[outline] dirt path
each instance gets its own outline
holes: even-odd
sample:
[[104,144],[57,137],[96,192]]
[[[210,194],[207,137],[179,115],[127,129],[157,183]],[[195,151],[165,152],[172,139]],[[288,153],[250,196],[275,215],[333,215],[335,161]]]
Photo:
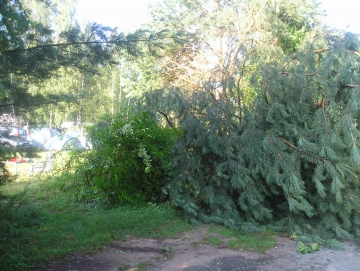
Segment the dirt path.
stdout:
[[54,262],[40,271],[119,271],[123,270],[132,271],[213,271],[233,271],[237,270],[246,271],[360,271],[360,247],[354,242],[349,241],[344,243],[344,251],[332,250],[321,247],[319,252],[304,255],[297,252],[297,243],[288,238],[277,237],[277,244],[265,253],[260,254],[251,252],[231,250],[225,246],[212,247],[203,243],[203,238],[207,233],[205,229],[185,233],[178,237],[163,240],[153,239],[130,239],[119,242],[115,242],[107,246],[102,250],[92,255],[82,255],[76,254],[70,255],[65,259]]

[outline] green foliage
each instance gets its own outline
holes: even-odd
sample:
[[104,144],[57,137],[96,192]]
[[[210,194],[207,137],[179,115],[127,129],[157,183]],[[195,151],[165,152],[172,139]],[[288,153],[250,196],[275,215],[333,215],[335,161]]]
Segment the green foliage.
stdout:
[[[272,1],[268,4],[271,11],[271,15],[274,19],[268,21],[273,27],[273,31],[276,32],[277,42],[284,53],[287,54],[296,52],[299,47],[305,38],[307,33],[311,31],[311,28],[314,28],[316,19],[320,12],[315,8],[316,6],[313,1],[303,1],[299,0],[283,1]],[[307,13],[307,17],[303,15]]]
[[[90,23],[83,29],[73,20],[75,1],[69,1],[49,0],[45,1],[30,0],[23,3],[17,0],[13,1],[0,1],[0,59],[3,63],[0,67],[0,113],[14,112],[18,116],[26,116],[26,121],[48,123],[54,128],[53,118],[58,118],[56,125],[65,120],[92,121],[93,112],[84,112],[88,106],[87,102],[91,101],[91,109],[97,108],[99,100],[96,96],[93,101],[90,90],[103,94],[103,87],[95,86],[93,82],[85,82],[86,78],[103,72],[102,68],[119,64],[119,59],[123,56],[132,57],[141,55],[145,53],[154,54],[165,43],[170,42],[181,43],[185,38],[180,31],[161,31],[154,33],[144,30],[138,30],[133,33],[125,35],[117,30],[94,23]],[[39,116],[32,112],[40,107]],[[108,81],[108,73],[101,77]],[[87,120],[81,116],[85,113],[89,116]],[[47,117],[44,122],[41,118],[43,114]],[[109,108],[109,104],[104,104],[102,108]],[[109,90],[108,100],[112,95]],[[113,87],[114,92],[114,81],[112,81]],[[61,113],[66,110],[67,114]],[[105,112],[100,112],[102,116]],[[50,121],[46,120],[50,117]]]
[[0,38],[0,53],[12,46],[19,47],[24,47],[23,40],[19,37],[30,28],[30,23],[27,17],[27,12],[22,9],[22,5],[20,1],[16,0],[14,1],[4,0],[0,2]]
[[[186,0],[161,1],[150,10],[154,20],[151,24],[152,29],[179,29],[192,33],[192,39],[188,39],[188,44],[181,46],[172,46],[153,59],[154,68],[141,71],[140,82],[144,79],[150,83],[144,87],[158,89],[164,83],[168,86],[175,86],[181,88],[183,93],[204,90],[212,93],[215,97],[219,96],[236,101],[238,105],[250,103],[255,95],[254,89],[249,80],[254,70],[260,70],[263,64],[274,59],[280,60],[285,54],[294,53],[303,42],[319,25],[320,12],[317,10],[315,1],[310,0],[306,1],[296,0],[287,1],[283,0],[275,0],[271,1],[263,0],[250,1],[246,0],[229,0],[225,1],[207,0],[190,1]],[[239,108],[237,113],[240,117],[243,112]]]
[[276,244],[276,241],[274,237],[274,232],[267,231],[261,232],[252,233],[248,233],[237,230],[232,230],[228,228],[219,226],[211,226],[209,229],[209,234],[204,238],[204,242],[211,245],[225,245],[234,250],[242,250],[251,251],[259,253],[263,253]]
[[[13,195],[7,202],[0,202],[0,270],[12,271],[23,270],[39,270],[45,264],[53,259],[69,256],[71,252],[88,253],[95,249],[99,249],[113,240],[120,240],[128,236],[150,238],[156,238],[172,236],[178,233],[194,229],[191,225],[181,220],[178,212],[166,204],[149,204],[142,206],[121,206],[110,210],[101,208],[89,208],[74,200],[74,191],[71,186],[72,179],[54,178],[41,180],[37,179],[29,183],[13,183],[1,187],[2,194]],[[25,189],[26,193],[15,194]]]
[[[26,206],[24,195],[24,193],[22,193],[8,198],[2,197],[0,204],[0,270],[24,270],[30,267],[28,255],[23,255],[22,250],[29,245],[29,240],[27,240],[26,231],[28,228],[40,226],[41,216],[39,211],[35,208]],[[19,242],[19,240],[24,240],[23,242]]]
[[94,150],[90,151],[83,163],[76,173],[85,186],[81,190],[82,198],[89,201],[92,193],[101,193],[106,196],[106,200],[110,203],[145,203],[151,201],[159,201],[161,197],[161,189],[164,185],[170,169],[170,165],[169,154],[174,140],[179,133],[176,129],[162,128],[144,112],[137,114],[134,112],[129,115],[125,112],[124,113],[105,117],[103,121],[93,127],[90,133]]
[[[178,123],[186,132],[176,143],[172,174],[173,180],[166,188],[174,205],[182,209],[188,220],[194,224],[214,223],[246,231],[259,230],[262,226],[277,223],[293,234],[308,236],[322,245],[333,246],[335,238],[360,238],[359,220],[360,216],[359,163],[359,140],[360,134],[357,124],[360,106],[360,80],[359,37],[351,34],[341,36],[317,36],[313,39],[308,39],[295,54],[283,57],[281,61],[270,61],[255,73],[262,80],[253,82],[257,95],[250,108],[242,107],[243,119],[236,114],[238,105],[234,100],[221,96],[217,98],[200,90],[190,97],[185,97],[175,90],[157,92],[147,103],[153,108],[164,108],[164,112]],[[325,49],[317,50],[325,45],[331,39],[330,45]],[[165,101],[172,101],[173,107]]]
[[311,243],[310,245],[306,245],[302,242],[298,242],[297,252],[298,250],[298,252],[303,254],[310,253],[314,252],[319,251],[320,248],[318,243]]
[[[5,163],[4,162],[0,162],[0,186],[9,182],[13,181],[13,177],[14,177],[9,171],[7,168]],[[0,146],[0,151],[1,151],[3,146]],[[3,155],[2,157],[4,157]]]

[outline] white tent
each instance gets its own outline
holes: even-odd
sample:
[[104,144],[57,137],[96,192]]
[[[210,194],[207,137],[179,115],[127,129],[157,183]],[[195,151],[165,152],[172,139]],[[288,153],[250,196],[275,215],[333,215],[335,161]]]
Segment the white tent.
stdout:
[[37,143],[43,145],[50,139],[55,136],[59,134],[60,133],[56,130],[51,128],[43,128],[39,130],[33,130],[29,136],[34,143],[34,141]]

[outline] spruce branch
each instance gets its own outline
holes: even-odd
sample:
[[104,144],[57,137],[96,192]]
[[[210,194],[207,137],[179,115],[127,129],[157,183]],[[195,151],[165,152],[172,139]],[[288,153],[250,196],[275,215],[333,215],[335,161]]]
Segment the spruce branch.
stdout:
[[352,50],[347,50],[358,56],[360,56],[360,53]]
[[330,51],[330,49],[317,49],[319,50],[315,50],[314,53],[316,54]]
[[288,141],[281,137],[278,138],[280,139],[287,144],[287,145],[296,150],[298,150],[298,148],[294,145]]
[[159,109],[157,110],[158,112],[159,113],[164,116],[167,122],[170,126],[171,127],[173,128],[173,125],[169,119],[167,114],[166,113],[161,111]]
[[360,85],[352,84],[344,84],[340,86],[344,87],[355,88],[360,86]]
[[281,137],[278,138],[280,139],[289,146],[297,151],[301,152],[302,153],[306,154],[315,158],[322,162],[323,162],[327,159],[318,156],[313,153],[307,151],[303,151],[285,139]]
[[[93,41],[86,41],[70,42],[64,43],[48,44],[44,44],[32,47],[26,48],[18,48],[10,50],[5,50],[1,53],[4,54],[9,54],[23,52],[30,51],[47,48],[60,47],[65,47],[81,45],[103,44],[111,44],[120,45],[118,46],[134,44],[141,42],[149,42],[162,40],[171,39],[175,39],[174,37],[170,36],[171,37],[162,37],[143,39],[127,39],[117,40]],[[187,39],[185,38],[176,38],[177,39],[179,40],[183,39]]]
[[[326,52],[331,51],[331,49],[317,49],[319,50],[315,50],[314,53],[316,54]],[[360,53],[357,52],[352,50],[347,49],[347,51],[348,51],[358,56],[360,56]]]
[[360,207],[360,204],[354,199],[352,195],[350,195],[350,193],[348,189],[346,187],[345,189],[350,199],[359,207]]

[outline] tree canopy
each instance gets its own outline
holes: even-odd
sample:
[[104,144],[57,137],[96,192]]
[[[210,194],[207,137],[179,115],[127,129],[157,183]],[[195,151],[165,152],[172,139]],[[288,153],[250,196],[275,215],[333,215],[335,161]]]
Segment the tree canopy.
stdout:
[[[119,55],[128,56],[135,56],[145,51],[152,52],[166,39],[180,41],[182,37],[179,33],[169,32],[154,33],[146,30],[139,30],[131,34],[125,35],[117,30],[94,23],[90,24],[83,30],[75,23],[61,26],[57,23],[58,29],[52,28],[57,21],[52,18],[58,11],[60,3],[56,1],[39,1],[35,0],[29,1],[28,5],[23,4],[19,1],[5,1],[0,2],[1,26],[1,42],[0,51],[3,64],[0,68],[0,78],[2,93],[0,99],[1,113],[10,111],[22,115],[21,109],[28,110],[34,108],[38,108],[47,104],[55,104],[60,101],[66,101],[66,95],[57,95],[53,93],[46,95],[40,92],[35,93],[29,93],[29,87],[34,85],[41,86],[44,80],[55,78],[60,68],[67,69],[76,69],[82,74],[99,74],[99,69],[105,65],[118,65]],[[67,93],[68,100],[73,100],[71,93]],[[48,9],[41,9],[41,5],[47,5]],[[35,11],[40,12],[48,12],[43,14],[34,14]],[[39,7],[30,11],[28,7]],[[40,16],[42,21],[36,20]],[[55,18],[60,17],[60,22],[63,17],[55,16]],[[71,9],[67,12],[72,13]]]

